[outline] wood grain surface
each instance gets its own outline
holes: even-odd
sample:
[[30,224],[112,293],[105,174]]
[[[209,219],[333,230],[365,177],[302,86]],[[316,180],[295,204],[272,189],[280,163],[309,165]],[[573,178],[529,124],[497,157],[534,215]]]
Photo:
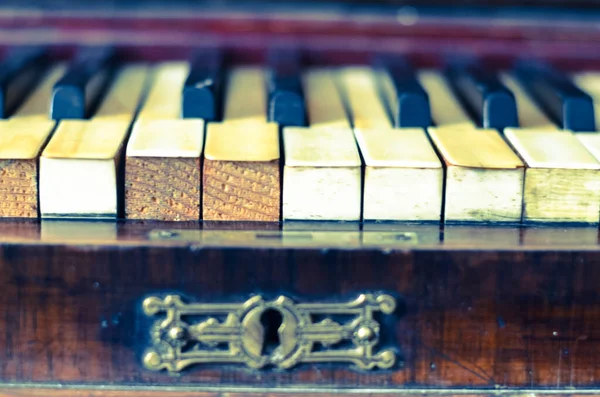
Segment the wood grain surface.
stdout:
[[280,202],[281,188],[279,159],[267,162],[252,162],[222,161],[205,159],[203,175],[203,220],[215,221],[235,220],[242,221],[264,221],[268,222],[278,221],[280,216]]
[[281,212],[281,181],[279,160],[280,156],[278,125],[267,122],[267,99],[265,73],[263,68],[248,67],[234,69],[230,75],[225,101],[224,118],[222,123],[210,123],[207,128],[203,170],[203,219],[210,221],[230,220],[235,221],[279,221]]
[[167,161],[161,157],[128,157],[127,162],[127,176],[125,188],[125,214],[128,219],[147,219],[180,221],[200,219],[200,158],[192,157],[171,158]]

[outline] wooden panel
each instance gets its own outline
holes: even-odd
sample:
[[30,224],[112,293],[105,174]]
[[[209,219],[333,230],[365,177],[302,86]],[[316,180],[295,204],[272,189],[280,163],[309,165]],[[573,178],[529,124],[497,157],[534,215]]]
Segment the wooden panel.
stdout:
[[224,119],[222,123],[210,123],[207,128],[204,168],[203,169],[203,220],[264,221],[278,221],[280,216],[280,194],[279,137],[277,124],[267,122],[265,70],[258,68],[240,68],[232,71],[225,100]]
[[[594,387],[598,371],[600,331],[596,328],[599,300],[595,291],[600,280],[597,242],[593,250],[554,245],[551,251],[500,238],[505,229],[490,234],[483,228],[471,228],[472,232],[456,235],[448,248],[414,244],[389,250],[366,248],[361,250],[308,248],[250,248],[239,239],[235,249],[206,244],[169,237],[148,241],[146,236],[152,229],[165,229],[165,224],[131,224],[120,225],[118,240],[88,242],[81,240],[65,246],[66,239],[34,244],[25,241],[2,245],[0,277],[5,293],[0,296],[0,330],[1,379],[6,382],[44,382],[86,384],[181,386],[221,385],[231,387],[320,387],[386,389],[434,387],[461,389],[477,386],[493,390],[497,387]],[[270,297],[285,293],[300,301],[345,300],[360,292],[373,290],[393,293],[400,301],[398,312],[382,324],[386,344],[397,348],[401,364],[388,371],[358,371],[345,365],[312,364],[285,371],[253,371],[238,365],[193,367],[178,377],[143,370],[140,361],[151,322],[140,314],[141,298],[149,294],[177,292],[201,302],[238,301],[258,292]],[[27,224],[14,224],[13,229],[0,229],[2,242],[10,236],[27,235]],[[493,242],[484,249],[474,241],[478,240]],[[31,223],[33,235],[40,224]],[[554,229],[557,239],[564,231]],[[420,234],[418,224],[411,229]]]
[[200,119],[181,119],[182,94],[183,86],[189,69],[186,63],[172,62],[162,64],[156,67],[150,91],[134,125],[126,151],[125,180],[125,217],[131,219],[150,219],[180,221],[200,219],[200,198],[201,192],[200,159],[203,147],[204,133],[204,121]]

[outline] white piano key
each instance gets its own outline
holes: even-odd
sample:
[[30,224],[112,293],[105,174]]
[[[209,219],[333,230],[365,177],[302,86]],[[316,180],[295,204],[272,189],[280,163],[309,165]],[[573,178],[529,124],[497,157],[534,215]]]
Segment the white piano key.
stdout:
[[446,166],[445,198],[444,221],[516,222],[521,220],[524,166],[522,162],[496,130],[486,129],[478,129],[462,108],[444,78],[438,73],[425,71],[419,74],[419,79],[429,95],[432,117],[436,126],[428,129],[429,134],[443,159]]
[[118,197],[121,183],[118,176],[125,141],[132,121],[140,100],[148,72],[147,66],[138,65],[125,67],[120,73],[95,116],[89,120],[63,120],[40,157],[40,210],[42,218],[59,217],[75,218],[86,217],[115,218],[118,213]]
[[377,89],[376,75],[369,68],[348,68],[340,71],[340,76],[348,104],[353,118],[354,132],[366,165],[364,176],[363,207],[363,220],[430,221],[440,221],[443,191],[443,168],[424,130],[417,128],[393,128],[384,104],[379,96]]
[[511,89],[517,101],[518,110],[524,109],[520,116],[520,121],[525,128],[510,128],[505,130],[505,136],[527,165],[525,177],[523,220],[539,222],[576,222],[597,223],[599,219],[600,203],[600,164],[571,131],[558,130],[535,106],[532,99],[520,85],[510,76],[506,75],[503,79]]
[[334,220],[359,221],[361,214],[361,161],[351,127],[332,71],[327,69],[315,69],[307,72],[303,77],[304,91],[310,125],[308,128],[288,127],[284,129],[283,136],[285,159],[283,182],[283,218],[298,220]]

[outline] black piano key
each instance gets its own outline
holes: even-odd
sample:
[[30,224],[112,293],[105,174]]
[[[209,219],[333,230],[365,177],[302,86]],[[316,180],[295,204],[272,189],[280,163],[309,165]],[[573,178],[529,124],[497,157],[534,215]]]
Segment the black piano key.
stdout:
[[109,72],[115,57],[113,48],[87,48],[80,50],[71,64],[65,74],[54,86],[51,107],[52,118],[56,120],[65,119],[81,119],[89,117],[94,107],[98,101],[109,77]]
[[217,48],[197,51],[192,58],[190,68],[190,72],[185,82],[182,95],[182,118],[199,118],[209,121],[216,121],[220,112],[220,104],[223,58],[221,53]]
[[518,127],[518,120],[516,102],[514,96],[500,81],[496,74],[486,71],[478,63],[453,63],[446,70],[447,75],[453,87],[466,106],[469,111],[475,118],[478,124],[486,128],[502,130],[507,127]]
[[407,60],[401,57],[384,57],[377,60],[377,65],[388,72],[397,95],[395,107],[391,110],[394,121],[395,127],[415,127],[426,128],[432,125],[428,94],[421,86],[416,77],[413,69]]
[[279,49],[270,52],[268,62],[269,69],[267,81],[268,91],[268,120],[277,123],[282,126],[306,126],[306,112],[301,82],[300,59],[299,53],[295,50],[289,50]]
[[519,62],[515,68],[515,74],[519,80],[554,121],[564,129],[575,131],[595,131],[595,123],[593,99],[579,88],[564,75],[548,65],[530,62]]
[[17,48],[9,50],[5,55],[3,60],[0,64],[0,118],[7,118],[16,108],[41,75],[43,70],[47,65],[46,52],[43,48],[37,47],[30,47],[28,48]]

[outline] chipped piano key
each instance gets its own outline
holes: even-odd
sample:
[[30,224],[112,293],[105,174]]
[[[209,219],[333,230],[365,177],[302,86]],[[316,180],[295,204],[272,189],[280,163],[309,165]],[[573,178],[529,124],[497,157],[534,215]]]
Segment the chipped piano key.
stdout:
[[215,48],[199,50],[194,54],[190,64],[190,71],[184,83],[182,105],[182,118],[195,118],[202,119],[206,121],[215,121],[219,117],[220,109],[219,105],[221,92],[222,78],[223,57],[221,51]]
[[110,69],[115,59],[114,49],[110,47],[102,47],[98,48],[88,47],[78,51],[65,74],[55,85],[51,102],[51,117],[56,120],[67,119],[83,119],[89,117],[109,79]]
[[574,131],[594,131],[595,125],[593,102],[590,96],[585,93],[570,81],[568,77],[551,67],[545,64],[530,62],[519,62],[515,67],[515,74],[521,84],[532,94],[535,99],[563,129]]
[[425,128],[431,126],[431,119],[429,101],[427,94],[417,80],[414,72],[407,60],[402,57],[383,57],[378,62],[378,74],[382,92],[385,97],[393,118],[393,123],[396,128],[408,127]]
[[42,154],[40,160],[40,213],[43,218],[100,218],[113,219],[119,216],[122,209],[118,198],[122,196],[123,181],[120,172],[123,159],[123,149],[147,79],[148,67],[143,65],[130,65],[125,67],[117,74],[116,79],[98,110],[90,120],[64,120],[60,122],[54,134]]
[[428,132],[439,152],[446,167],[444,222],[519,222],[521,218],[524,174],[524,164],[503,139],[497,131],[492,129],[478,129],[454,96],[448,83],[439,72],[424,71],[419,74],[420,82],[428,92],[433,120],[436,126],[428,128]]
[[45,144],[55,127],[56,122],[49,118],[48,107],[54,84],[64,73],[67,65],[56,65],[47,70],[32,93],[9,119],[0,121],[0,185],[0,217],[14,217],[37,218],[39,210],[38,192],[38,185],[39,171],[38,158]]
[[306,99],[309,127],[286,127],[283,131],[283,144],[285,152],[285,162],[283,180],[283,220],[332,220],[359,221],[361,216],[361,161],[353,134],[335,78],[334,72],[329,69],[310,69],[303,74],[303,86]]
[[182,91],[189,72],[189,64],[182,62],[167,62],[155,66],[151,86],[133,127],[126,151],[125,178],[125,217],[129,219],[152,219],[170,221],[191,221],[200,219],[201,177],[200,162],[204,138],[204,120],[199,118],[181,118],[182,110]]
[[231,70],[225,96],[224,115],[222,123],[209,123],[207,127],[203,173],[203,190],[202,197],[203,219],[209,221],[259,221],[268,222],[279,221],[281,210],[280,154],[278,124],[267,121],[267,105],[266,72],[264,68],[256,67],[242,67]]
[[270,52],[268,61],[269,67],[267,81],[269,93],[268,112],[268,117],[269,121],[274,122],[283,127],[288,126],[302,126],[306,125],[306,113],[301,85],[300,58],[299,52],[294,49],[287,49],[277,48]]
[[376,75],[370,68],[343,68],[339,73],[343,89],[353,121],[354,130],[365,164],[363,195],[363,220],[368,221],[440,221],[443,192],[443,168],[424,130],[420,128],[393,128],[377,89]]
[[503,79],[511,89],[517,101],[520,115],[521,128],[506,128],[505,136],[526,164],[523,207],[523,222],[574,222],[595,223],[599,222],[600,200],[600,164],[577,138],[572,132],[558,129],[541,113],[525,90],[512,76],[504,75]]
[[512,94],[500,81],[495,74],[487,71],[477,62],[466,63],[456,62],[449,65],[446,71],[451,83],[455,87],[459,97],[462,98],[467,107],[476,118],[477,124],[490,129],[502,130],[507,127],[516,127],[518,123],[516,103]]

